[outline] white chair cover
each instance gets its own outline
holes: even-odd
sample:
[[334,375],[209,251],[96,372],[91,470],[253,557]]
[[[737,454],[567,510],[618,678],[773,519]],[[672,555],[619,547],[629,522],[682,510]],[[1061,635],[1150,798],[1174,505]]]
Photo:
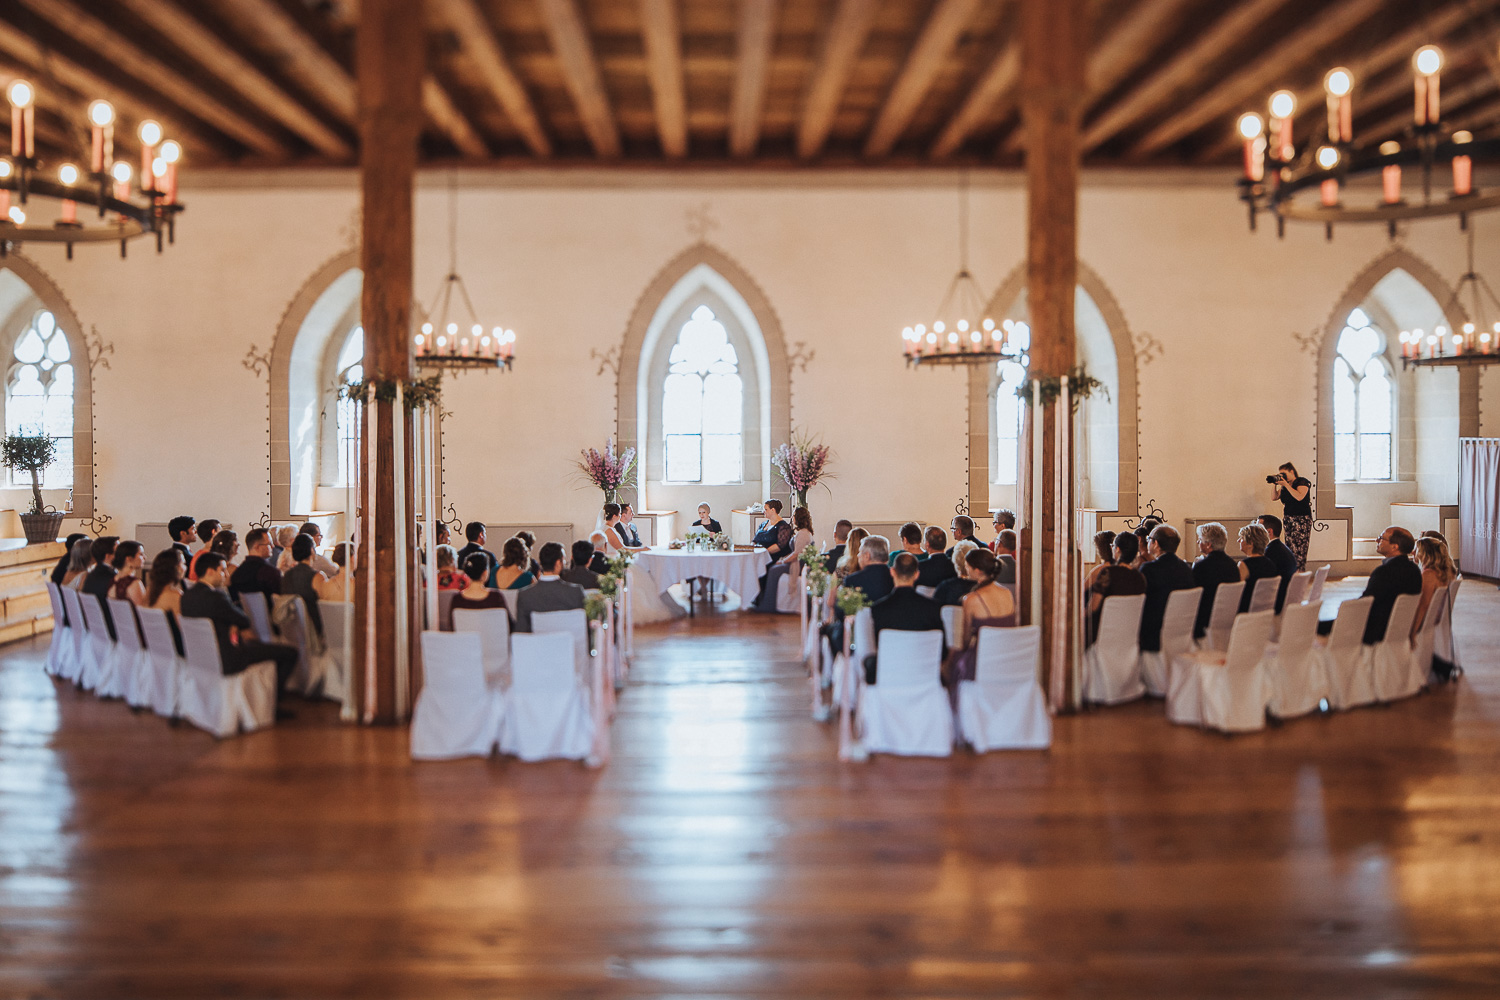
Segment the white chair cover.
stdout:
[[1239,603],[1245,586],[1244,582],[1220,584],[1216,590],[1208,627],[1199,648],[1207,650],[1226,651],[1233,620],[1237,616]]
[[235,734],[238,730],[251,731],[274,724],[276,697],[276,673],[274,661],[256,663],[234,676],[224,676],[213,623],[209,619],[184,617],[179,619],[186,656],[186,665],[179,694],[181,714],[191,723],[221,738]]
[[344,678],[334,675],[335,663],[328,655],[311,624],[304,601],[299,595],[276,595],[275,621],[279,624],[282,641],[298,648],[299,656],[296,669],[288,684],[289,688],[308,696],[320,695],[332,700],[343,701],[347,686]]
[[479,635],[485,677],[489,684],[497,690],[501,690],[510,683],[510,634],[508,613],[503,608],[475,609],[461,609],[452,612],[452,627],[454,632],[475,633]]
[[1264,728],[1269,689],[1261,666],[1275,623],[1274,609],[1237,616],[1226,654],[1209,653],[1206,660],[1201,662],[1199,671],[1203,726],[1227,732],[1253,731]]
[[277,637],[273,629],[271,621],[270,607],[265,594],[258,592],[246,592],[239,595],[239,600],[246,614],[250,619],[257,638],[263,642],[275,642]]
[[1421,682],[1413,683],[1411,631],[1420,596],[1411,593],[1398,596],[1392,608],[1383,641],[1367,647],[1361,652],[1368,661],[1376,700],[1387,702],[1414,695],[1420,690]]
[[511,636],[511,684],[506,697],[506,723],[501,734],[501,749],[526,761],[554,758],[584,759],[590,754],[593,741],[593,722],[586,688],[580,678],[574,662],[575,639],[566,632],[518,633]]
[[1437,636],[1447,618],[1448,588],[1440,588],[1434,592],[1422,625],[1412,642],[1411,669],[1411,684],[1418,688],[1425,687],[1430,679]]
[[931,599],[935,596],[936,586],[919,585],[914,588],[916,592],[927,598]]
[[517,614],[519,590],[502,589],[498,591],[513,619]]
[[1280,588],[1281,578],[1277,577],[1266,577],[1256,580],[1248,610],[1249,613],[1257,613],[1270,610],[1274,611],[1276,596]]
[[126,688],[126,679],[121,669],[116,643],[110,634],[104,608],[98,597],[88,594],[79,594],[78,599],[82,607],[96,666],[94,689],[96,695],[102,698],[123,698]]
[[1051,728],[1045,698],[1038,680],[1040,626],[1007,628],[982,627],[977,638],[975,681],[960,681],[957,692],[957,723],[960,738],[981,753],[996,749],[1044,748],[1050,746]]
[[1435,636],[1434,651],[1436,655],[1457,666],[1458,662],[1456,647],[1453,635],[1453,624],[1457,598],[1462,578],[1455,579],[1447,588],[1447,610]]
[[1294,574],[1288,583],[1286,594],[1283,604],[1283,612],[1292,605],[1301,604],[1307,599],[1313,576],[1312,572],[1305,571]]
[[1322,600],[1304,604],[1290,602],[1290,592],[1281,617],[1279,641],[1266,649],[1263,666],[1270,692],[1268,710],[1277,718],[1292,718],[1314,711],[1324,699],[1332,700],[1329,681],[1324,660],[1316,654],[1314,648]]
[[[877,638],[876,684],[862,686],[859,705],[865,751],[905,755],[950,756],[954,737],[953,709],[940,677],[943,635],[940,631],[918,632],[884,630]],[[867,652],[858,653],[861,662]]]
[[349,657],[353,653],[348,647],[349,633],[353,626],[353,606],[351,602],[335,601],[320,601],[319,608],[324,630],[324,651],[328,659],[328,666],[324,684],[324,696],[345,702],[349,712],[353,713],[353,705],[348,705],[349,681]]
[[109,599],[109,606],[117,637],[117,657],[124,680],[124,699],[133,707],[149,707],[155,704],[154,673],[139,630],[134,604],[129,600]]
[[1318,647],[1315,651],[1323,663],[1329,684],[1331,706],[1338,709],[1346,709],[1374,702],[1374,694],[1369,665],[1363,656],[1363,634],[1373,598],[1360,598],[1345,601],[1339,606],[1336,620],[1326,644]]
[[70,625],[67,621],[60,587],[49,580],[46,583],[51,608],[53,625],[47,658],[43,667],[47,674],[70,680],[74,662],[74,639]]
[[177,715],[178,696],[186,666],[186,660],[178,654],[166,610],[141,608],[138,615],[150,664],[149,705],[157,714],[170,718]]
[[[428,630],[422,632],[423,684],[414,706],[410,736],[410,757],[419,760],[448,759],[466,756],[488,756],[499,743],[503,722],[503,694],[486,680],[481,636],[471,632],[446,633]],[[472,616],[495,612],[469,611]]]
[[1083,700],[1102,704],[1117,704],[1142,697],[1146,689],[1141,678],[1139,635],[1145,595],[1108,596],[1103,602],[1096,642],[1085,650],[1083,658]]
[[945,605],[940,608],[940,614],[943,624],[946,641],[949,649],[958,649],[962,643],[964,624],[964,615],[962,607],[955,605]]
[[590,655],[590,644],[588,624],[585,611],[581,609],[546,612],[533,612],[531,616],[531,630],[535,634],[558,632],[565,632],[573,638],[574,644],[575,665],[581,669],[588,662]]
[[1193,637],[1202,591],[1200,587],[1171,592],[1165,612],[1161,634],[1161,649],[1157,651],[1141,651],[1141,675],[1147,693],[1154,697],[1166,697],[1169,685],[1169,666],[1175,657],[1193,650],[1195,646]]
[[798,600],[803,594],[800,562],[794,560],[787,572],[780,575],[777,585],[776,609],[779,614],[799,614]]
[[87,619],[77,591],[70,588],[62,588],[62,596],[69,620],[73,623],[74,659],[76,669],[73,679],[76,684],[85,690],[94,690],[98,683],[100,668],[94,646],[90,638]]
[[1309,602],[1321,600],[1325,584],[1331,568],[1328,563],[1318,568],[1313,577],[1306,599]]
[[459,591],[455,590],[439,590],[438,595],[438,621],[437,630],[444,631],[453,631],[452,612],[452,607],[455,597]]

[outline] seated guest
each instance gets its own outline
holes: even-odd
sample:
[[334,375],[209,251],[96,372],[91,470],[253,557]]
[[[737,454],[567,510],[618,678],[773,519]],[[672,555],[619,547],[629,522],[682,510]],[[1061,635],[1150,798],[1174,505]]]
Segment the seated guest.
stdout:
[[628,551],[632,552],[641,551],[644,546],[630,544],[628,540],[631,536],[632,530],[622,524],[621,520],[623,508],[619,504],[605,503],[603,510],[603,521],[605,528],[606,550],[618,552]]
[[993,553],[996,558],[997,565],[996,582],[1003,584],[1016,584],[1018,577],[1016,554],[1018,543],[1018,533],[1011,528],[1000,530],[993,544]]
[[[893,586],[889,594],[871,606],[872,625],[878,641],[881,630],[920,631],[936,631],[942,634],[943,624],[938,604],[915,591],[920,564],[914,555],[904,552],[898,554],[891,568]],[[859,650],[865,670],[866,683],[877,683],[875,650]],[[945,643],[940,655],[947,655]],[[938,666],[941,674],[941,658]]]
[[929,556],[922,546],[923,532],[919,525],[915,522],[909,521],[902,525],[898,535],[902,547],[900,551],[891,553],[888,560],[889,564],[893,565],[896,558],[903,552],[911,554],[920,561],[924,560]]
[[222,589],[226,584],[223,556],[210,552],[199,562],[199,580],[180,597],[180,615],[189,618],[206,618],[214,623],[223,672],[227,676],[233,676],[260,662],[274,661],[277,678],[276,689],[278,693],[294,672],[299,656],[298,650],[293,646],[281,643],[264,643],[255,638],[251,620],[232,603]]
[[619,534],[624,547],[631,549],[641,549],[646,547],[642,542],[637,531],[633,526],[634,510],[630,503],[623,503],[621,507],[620,518],[616,525],[616,530]]
[[188,576],[190,581],[196,580],[198,559],[211,551],[224,557],[226,578],[236,568],[233,559],[238,550],[238,536],[234,531],[225,529],[216,532],[207,547],[199,550],[190,561]]
[[1269,540],[1264,555],[1276,564],[1281,580],[1275,606],[1276,613],[1281,613],[1286,593],[1291,579],[1298,571],[1299,563],[1296,555],[1281,539],[1283,524],[1281,518],[1271,514],[1263,514],[1256,520],[1268,532]]
[[[1409,557],[1415,546],[1415,540],[1407,529],[1391,525],[1377,539],[1376,552],[1384,558],[1382,564],[1374,569],[1361,596],[1373,598],[1363,637],[1364,644],[1380,643],[1384,638],[1391,613],[1397,597],[1406,594],[1421,595],[1423,587],[1422,571]],[[1320,622],[1319,632],[1331,629],[1331,623],[1326,626]]]
[[971,577],[967,561],[968,553],[985,547],[972,538],[968,538],[953,546],[951,559],[956,575],[944,581],[937,586],[933,599],[939,606],[960,606],[964,597],[972,590],[975,582]]
[[316,522],[308,521],[300,527],[299,534],[311,537],[314,543],[314,547],[311,563],[312,567],[328,577],[336,576],[337,568],[330,559],[319,551],[323,543],[323,534],[321,528]]
[[[1449,587],[1458,576],[1457,569],[1451,558],[1446,542],[1437,537],[1425,533],[1415,541],[1414,560],[1421,569],[1422,575],[1421,599],[1411,627],[1411,635],[1414,639],[1425,620],[1434,596],[1439,589]],[[1439,673],[1451,674],[1451,664],[1444,663],[1447,670]],[[1447,610],[1451,617],[1452,607]]]
[[1146,594],[1146,580],[1140,572],[1130,567],[1139,543],[1138,537],[1131,533],[1120,533],[1113,538],[1114,553],[1111,563],[1102,567],[1085,593],[1088,613],[1085,624],[1085,644],[1091,646],[1096,640],[1104,601],[1107,597]]
[[[767,583],[771,568],[783,560],[792,549],[794,530],[791,524],[782,517],[783,504],[774,498],[764,501],[766,520],[754,536],[753,545],[764,548],[769,559],[766,571],[760,575],[758,592],[753,603],[756,608],[763,608],[766,602]],[[771,599],[774,604],[774,590]]]
[[88,536],[83,533],[71,533],[66,539],[64,552],[52,570],[49,577],[53,583],[61,586],[65,581],[71,560],[73,546],[80,540],[87,540]]
[[1195,625],[1194,637],[1199,640],[1206,635],[1211,619],[1218,588],[1221,584],[1241,582],[1239,563],[1225,552],[1227,544],[1227,529],[1217,521],[1199,524],[1196,531],[1199,556],[1192,565],[1194,584],[1202,589]]
[[541,568],[537,560],[533,555],[537,548],[535,534],[528,530],[517,531],[515,537],[520,538],[525,545],[530,558],[528,568],[536,580],[541,574]]
[[74,543],[70,551],[68,568],[61,585],[77,591],[81,588],[86,577],[93,563],[92,552],[93,540],[85,536]]
[[1443,533],[1433,530],[1428,530],[1423,532],[1417,537],[1422,538],[1432,538],[1442,542],[1444,546],[1449,545]]
[[466,524],[465,529],[467,544],[457,552],[457,566],[464,568],[466,576],[469,557],[476,553],[483,553],[489,561],[489,568],[480,581],[486,581],[500,562],[494,553],[486,549],[487,535],[486,524],[475,521]]
[[845,576],[842,586],[860,589],[872,603],[886,597],[893,588],[893,580],[888,563],[889,541],[882,535],[869,535],[861,541],[857,554],[859,569]]
[[436,547],[437,584],[439,590],[462,590],[469,582],[467,575],[457,568],[456,552],[451,545],[441,544]]
[[581,540],[573,543],[571,550],[572,564],[561,571],[560,577],[563,581],[580,586],[586,590],[599,589],[599,574],[592,571],[589,566],[595,550],[591,542]]
[[829,548],[825,554],[824,563],[825,570],[830,573],[835,573],[839,563],[843,560],[846,550],[849,536],[854,527],[848,519],[841,519],[836,522],[834,537],[834,545]]
[[711,509],[708,503],[700,503],[697,508],[698,520],[691,525],[689,530],[695,532],[701,531],[710,534],[717,534],[722,533],[722,528],[719,522],[711,516]]
[[1095,547],[1098,563],[1086,576],[1083,583],[1083,592],[1088,593],[1099,575],[1107,567],[1115,563],[1113,542],[1116,534],[1112,531],[1104,530],[1095,533],[1092,540]]
[[[529,551],[521,538],[513,536],[504,543],[500,565],[494,572],[490,581],[496,590],[508,589],[517,590],[529,586],[536,581],[529,568],[530,560]],[[466,570],[469,564],[465,562]]]
[[435,545],[450,545],[450,532],[447,524],[439,520],[434,527]]
[[[993,528],[997,535],[1002,530],[1014,531],[1016,527],[1016,516],[1014,512],[1004,507],[993,512]],[[991,552],[995,553],[995,543],[993,540],[989,546]]]
[[560,578],[564,565],[564,551],[560,543],[548,542],[541,547],[538,558],[543,572],[537,582],[520,591],[517,596],[516,629],[521,632],[531,632],[532,613],[583,609],[585,599],[584,588]]
[[505,609],[509,618],[507,605],[498,591],[487,588],[485,584],[486,576],[491,572],[487,554],[481,550],[470,554],[463,564],[465,575],[468,579],[468,584],[453,597],[452,610],[467,609],[479,610],[490,609]]
[[276,529],[272,560],[273,565],[278,571],[283,573],[294,565],[290,550],[293,541],[298,533],[297,526],[293,525],[284,525]]
[[980,627],[1012,627],[1017,624],[1015,600],[1009,589],[998,583],[999,563],[997,557],[986,549],[976,547],[964,557],[974,586],[963,599],[964,633],[958,649],[945,664],[945,678],[950,684],[958,681],[975,679],[978,635]]
[[603,575],[609,572],[607,551],[608,547],[608,537],[604,531],[596,531],[590,534],[589,541],[593,550],[588,563],[588,569],[598,575]]
[[1144,542],[1148,540],[1151,532],[1158,526],[1164,523],[1161,519],[1153,515],[1148,515],[1140,520],[1137,526],[1135,527],[1134,532]]
[[781,578],[790,574],[795,576],[794,569],[801,572],[796,565],[802,553],[814,540],[814,532],[809,510],[804,506],[797,506],[793,512],[793,532],[790,551],[770,566],[761,580],[761,587],[753,610],[777,612],[777,592]]
[[933,525],[927,528],[923,535],[926,558],[921,562],[916,585],[935,588],[947,580],[955,578],[957,574],[950,557],[946,554],[947,544],[946,533],[939,526]]
[[292,544],[293,567],[283,575],[281,583],[281,594],[301,597],[306,607],[308,619],[319,636],[323,635],[323,628],[316,584],[317,579],[322,575],[312,564],[315,543],[313,536],[300,532]]
[[330,562],[337,568],[333,576],[315,580],[315,586],[321,600],[339,602],[352,600],[352,583],[347,566],[349,551],[349,543],[341,542],[334,546]]
[[174,546],[157,554],[154,558],[149,572],[145,600],[145,607],[166,611],[172,614],[180,614],[180,597],[183,591],[186,564],[180,547]]
[[1142,617],[1140,648],[1144,651],[1160,651],[1160,634],[1170,593],[1177,590],[1191,589],[1196,586],[1190,566],[1176,555],[1180,544],[1180,536],[1175,529],[1165,524],[1158,524],[1151,532],[1148,539],[1148,560],[1142,564],[1140,571],[1146,582],[1146,599]]
[[221,528],[221,520],[211,518],[198,522],[195,530],[196,540],[193,554],[208,548],[214,536]]
[[117,544],[112,559],[116,571],[109,597],[118,600],[128,600],[137,606],[141,606],[145,603],[146,588],[142,578],[144,563],[144,546],[136,541],[124,541]]
[[172,518],[168,523],[168,533],[172,540],[172,547],[181,552],[185,562],[191,558],[192,553],[191,549],[196,540],[196,520],[190,516],[183,515]]
[[1258,580],[1264,578],[1278,578],[1280,574],[1277,565],[1264,554],[1270,539],[1269,533],[1259,523],[1252,523],[1241,528],[1237,537],[1240,549],[1245,558],[1239,563],[1240,577],[1246,584],[1240,600],[1239,613],[1248,612]]
[[91,542],[90,553],[91,567],[79,589],[81,593],[93,595],[98,598],[105,599],[109,597],[116,573],[112,559],[119,540],[117,536],[103,536]]
[[273,606],[272,597],[281,593],[282,575],[271,562],[272,549],[270,532],[263,528],[253,528],[247,533],[246,542],[247,554],[242,564],[229,575],[229,592],[232,599],[238,601],[241,594],[254,592],[266,595],[268,608]]
[[863,541],[870,535],[866,529],[856,527],[851,530],[846,540],[844,553],[836,565],[834,571],[835,576],[840,583],[850,574],[860,570],[860,547]]
[[[960,514],[955,516],[950,523],[950,527],[953,533],[954,543],[954,549],[959,541],[972,540],[983,547],[985,545],[975,537],[975,524],[972,518],[967,515]],[[953,555],[953,550],[951,547],[946,553],[952,561]]]

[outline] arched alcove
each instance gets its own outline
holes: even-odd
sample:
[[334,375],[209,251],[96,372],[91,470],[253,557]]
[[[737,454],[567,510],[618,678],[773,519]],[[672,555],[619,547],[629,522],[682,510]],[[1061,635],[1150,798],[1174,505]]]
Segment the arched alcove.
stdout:
[[[1137,372],[1133,338],[1118,302],[1098,274],[1080,260],[1075,305],[1075,321],[1078,361],[1107,386],[1109,396],[1086,399],[1081,406],[1083,424],[1078,443],[1081,504],[1104,513],[1136,514],[1138,502]],[[980,510],[995,496],[998,501],[1005,493],[993,493],[996,477],[992,464],[996,437],[996,394],[999,387],[995,366],[971,366],[969,386],[969,501],[971,512]],[[987,305],[986,314],[997,318],[1026,319],[1026,266],[1018,265],[1003,281]]]
[[[1322,522],[1345,522],[1345,560],[1354,556],[1354,538],[1372,537],[1390,521],[1390,503],[1456,504],[1459,436],[1479,433],[1478,372],[1472,369],[1432,368],[1402,371],[1398,331],[1420,328],[1430,333],[1435,326],[1458,329],[1468,318],[1435,268],[1403,246],[1395,246],[1378,255],[1344,290],[1323,324],[1317,355],[1317,402],[1315,518]],[[1340,476],[1335,422],[1335,375],[1341,337],[1354,311],[1359,309],[1381,335],[1380,357],[1394,380],[1390,477],[1371,481]]]
[[[72,435],[73,473],[71,487],[74,516],[87,519],[94,515],[94,452],[91,373],[88,349],[81,322],[56,283],[37,265],[22,255],[12,252],[0,260],[0,350],[8,363],[12,360],[17,339],[25,333],[36,313],[44,310],[54,317],[59,331],[66,337],[73,378]],[[67,499],[63,488],[51,496],[43,497],[60,510]],[[9,396],[0,392],[0,405]]]
[[290,302],[279,324],[272,348],[270,378],[270,447],[271,519],[284,520],[320,509],[317,492],[319,485],[332,485],[338,474],[338,459],[331,443],[337,439],[335,400],[338,386],[332,375],[340,351],[351,329],[358,324],[362,283],[358,250],[347,250],[327,261],[308,279]]
[[[628,324],[622,345],[617,385],[617,439],[621,447],[635,447],[640,455],[638,505],[686,511],[705,499],[721,512],[770,495],[774,486],[769,454],[790,436],[789,367],[780,323],[761,289],[739,265],[717,248],[700,242],[664,266],[641,296]],[[671,482],[666,475],[662,411],[663,385],[672,351],[684,326],[703,305],[709,309],[735,351],[744,388],[743,452],[742,479],[734,483]]]

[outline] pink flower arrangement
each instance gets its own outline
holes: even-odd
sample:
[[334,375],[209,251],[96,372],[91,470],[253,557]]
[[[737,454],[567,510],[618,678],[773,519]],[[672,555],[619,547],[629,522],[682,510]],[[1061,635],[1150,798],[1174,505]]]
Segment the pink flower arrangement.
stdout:
[[582,451],[583,459],[576,463],[579,470],[588,481],[606,494],[606,499],[612,501],[618,490],[635,485],[636,449],[628,448],[621,452],[616,450],[614,442],[611,437],[602,452],[591,447]]
[[776,448],[771,457],[771,462],[796,497],[799,504],[805,504],[808,491],[824,479],[830,478],[828,467],[831,457],[831,449],[826,445],[814,442],[807,437],[794,435],[792,442],[783,444]]

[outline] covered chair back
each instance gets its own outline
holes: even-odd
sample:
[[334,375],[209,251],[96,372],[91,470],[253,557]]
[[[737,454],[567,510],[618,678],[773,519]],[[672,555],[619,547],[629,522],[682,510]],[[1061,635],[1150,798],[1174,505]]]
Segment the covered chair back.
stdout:
[[949,756],[953,748],[953,712],[948,696],[940,680],[943,634],[939,631],[916,632],[884,630],[877,637],[876,683],[862,688],[859,711],[862,720],[864,749],[868,752],[882,752],[906,755]]
[[1169,596],[1161,632],[1161,647],[1159,651],[1141,651],[1141,674],[1147,693],[1155,697],[1165,697],[1167,693],[1169,666],[1174,658],[1194,649],[1193,634],[1202,593],[1201,587],[1171,592]]
[[1293,575],[1288,583],[1285,597],[1283,603],[1283,614],[1289,606],[1302,603],[1307,599],[1313,576],[1313,572],[1303,571]]
[[1326,645],[1319,650],[1329,680],[1331,705],[1335,708],[1346,709],[1374,702],[1374,692],[1369,666],[1362,655],[1363,634],[1373,599],[1367,597],[1345,601],[1339,606],[1337,616]]
[[177,715],[178,694],[186,664],[185,659],[178,653],[167,611],[141,607],[138,612],[145,648],[150,660],[152,701],[149,706],[158,714],[169,718]]
[[588,661],[590,650],[588,626],[585,610],[580,609],[545,612],[533,612],[531,616],[531,627],[534,634],[561,632],[571,635],[574,645],[574,665],[580,666]]
[[1331,568],[1330,564],[1324,564],[1316,570],[1306,597],[1307,602],[1317,601],[1322,599],[1324,587]]
[[975,681],[960,681],[957,693],[957,720],[959,737],[979,752],[1000,749],[1044,748],[1050,745],[1050,718],[1039,680],[1040,626],[1027,626],[1018,628],[980,628],[977,640]]
[[452,611],[452,628],[454,632],[474,633],[479,636],[485,676],[491,685],[500,688],[509,683],[510,651],[510,640],[509,615],[504,608],[474,609],[460,609]]
[[1411,665],[1412,659],[1411,631],[1420,597],[1415,594],[1399,595],[1393,605],[1383,640],[1363,651],[1370,663],[1376,700],[1386,702],[1414,695],[1420,690],[1421,683],[1414,681]]
[[1316,710],[1324,699],[1329,699],[1330,687],[1324,663],[1313,651],[1322,601],[1293,604],[1289,598],[1281,616],[1279,642],[1267,651],[1264,667],[1271,690],[1268,709],[1276,718],[1291,718]]
[[1226,650],[1233,621],[1237,614],[1245,582],[1219,584],[1216,590],[1208,627],[1203,642],[1204,648],[1222,652]]
[[1281,585],[1281,577],[1262,577],[1256,580],[1248,608],[1249,613],[1256,613],[1269,610],[1274,610],[1276,597]]
[[257,663],[234,675],[225,676],[213,623],[207,619],[184,617],[179,620],[186,658],[180,693],[180,707],[183,717],[195,725],[221,738],[232,735],[241,730],[251,731],[274,723],[276,696],[276,669],[273,661]]
[[1269,694],[1261,664],[1274,628],[1274,610],[1268,610],[1237,615],[1233,626],[1223,665],[1204,668],[1201,675],[1202,720],[1205,726],[1227,732],[1248,731],[1264,728],[1266,706]]
[[1096,642],[1085,650],[1083,658],[1083,700],[1096,703],[1117,704],[1141,697],[1146,689],[1141,677],[1139,640],[1140,626],[1145,600],[1145,594],[1109,596],[1103,601]]
[[518,633],[511,636],[511,683],[506,696],[506,724],[502,729],[501,749],[528,761],[555,758],[583,759],[590,755],[594,734],[588,694],[575,668],[576,639],[568,632]]
[[500,691],[487,682],[482,650],[482,636],[473,632],[446,633],[428,630],[421,634],[424,682],[414,707],[410,735],[410,755],[417,760],[448,759],[465,756],[486,756],[499,744],[503,722],[503,700]]

